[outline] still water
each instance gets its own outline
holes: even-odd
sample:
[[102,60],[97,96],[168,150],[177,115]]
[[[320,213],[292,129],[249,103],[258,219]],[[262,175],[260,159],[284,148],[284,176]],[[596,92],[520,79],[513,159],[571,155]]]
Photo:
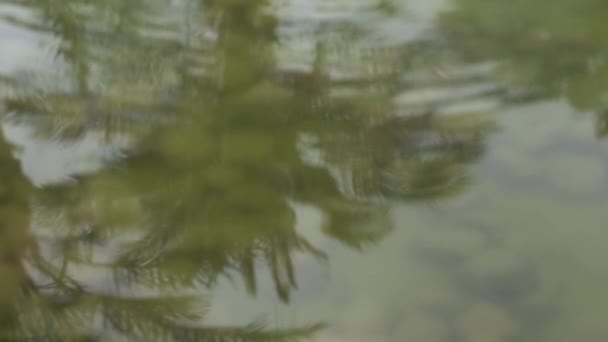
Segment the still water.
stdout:
[[608,134],[608,2],[595,0],[128,0],[1,0],[0,5],[0,341],[154,341],[479,342],[608,342],[608,227],[608,159],[604,137]]

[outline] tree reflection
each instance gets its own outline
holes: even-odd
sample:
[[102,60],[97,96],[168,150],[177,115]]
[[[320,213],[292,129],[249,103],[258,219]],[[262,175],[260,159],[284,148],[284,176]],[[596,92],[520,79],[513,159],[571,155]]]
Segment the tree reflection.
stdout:
[[441,29],[456,50],[464,54],[465,58],[475,61],[485,61],[490,60],[502,62],[499,75],[509,83],[546,98],[565,97],[579,110],[595,112],[597,120],[596,127],[597,135],[601,137],[606,136],[606,90],[608,86],[608,64],[606,63],[608,47],[603,38],[608,27],[602,15],[606,10],[606,3],[598,1],[588,0],[583,1],[567,0],[556,2],[543,0],[534,2],[516,1],[509,2],[473,0],[458,0],[454,2],[453,9],[444,13],[441,19]]
[[[14,24],[52,34],[58,39],[57,56],[70,72],[57,75],[30,75],[6,103],[13,122],[35,125],[38,135],[76,145],[89,134],[103,132],[105,144],[125,137],[130,143],[124,159],[92,175],[77,175],[77,184],[57,185],[24,192],[25,196],[9,195],[32,203],[31,245],[37,247],[19,258],[31,288],[19,301],[16,324],[22,336],[64,340],[93,340],[119,338],[152,341],[157,340],[280,341],[307,337],[321,326],[317,325],[282,331],[264,329],[262,325],[222,328],[200,325],[209,306],[199,293],[212,288],[220,278],[240,275],[249,293],[256,294],[260,267],[268,269],[280,300],[288,301],[297,284],[294,254],[304,253],[323,260],[327,255],[296,230],[296,204],[310,204],[324,214],[324,234],[358,250],[383,239],[391,229],[385,199],[402,200],[436,199],[460,192],[468,183],[468,167],[479,158],[490,124],[475,113],[441,115],[434,110],[410,111],[405,116],[394,100],[403,90],[402,79],[412,48],[401,44],[375,51],[355,23],[323,24],[307,38],[314,41],[310,60],[301,67],[289,67],[280,53],[300,36],[281,35],[281,20],[266,1],[191,1],[175,2],[55,1],[15,1],[31,9],[36,17],[12,20]],[[346,60],[343,55],[359,51]],[[10,177],[21,174],[12,169]]]

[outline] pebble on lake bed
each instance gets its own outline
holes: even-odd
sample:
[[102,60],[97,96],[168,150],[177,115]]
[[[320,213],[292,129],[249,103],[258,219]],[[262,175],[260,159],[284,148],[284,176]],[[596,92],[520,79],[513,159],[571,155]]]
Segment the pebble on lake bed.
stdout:
[[588,194],[602,188],[606,179],[606,169],[604,164],[599,157],[587,156],[565,156],[548,161],[546,173],[550,182],[560,190],[572,194],[580,195],[581,194]]
[[446,256],[452,258],[456,258],[469,256],[479,252],[484,248],[486,242],[485,237],[481,232],[474,230],[462,228],[446,228],[444,229],[434,228],[419,231],[415,239],[411,241],[414,246],[424,253],[428,253],[439,256]]
[[517,333],[519,329],[517,322],[513,320],[508,313],[498,306],[487,303],[480,303],[474,305],[460,316],[457,322],[457,328],[460,334],[464,337],[462,341],[473,342],[487,342],[510,341]]
[[515,251],[504,247],[491,249],[475,255],[463,263],[462,276],[463,284],[468,290],[480,296],[504,303],[514,303],[528,297],[534,289],[536,284],[536,280],[533,267],[530,262]]
[[464,264],[464,271],[474,277],[487,278],[497,278],[507,276],[512,276],[521,272],[526,268],[527,262],[514,251],[504,248],[493,248],[474,255]]
[[514,148],[497,147],[492,155],[496,160],[504,173],[508,174],[508,178],[513,178],[520,181],[539,175],[542,171],[538,164],[532,158],[532,157],[524,152]]
[[436,342],[440,342],[447,341],[450,333],[450,330],[447,324],[439,318],[422,313],[413,313],[407,316],[394,333],[395,341],[413,341]]

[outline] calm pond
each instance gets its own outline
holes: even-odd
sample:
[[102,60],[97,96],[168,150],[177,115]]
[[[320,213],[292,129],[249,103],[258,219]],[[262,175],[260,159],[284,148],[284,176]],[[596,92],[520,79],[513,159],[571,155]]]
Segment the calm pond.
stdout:
[[1,0],[0,15],[0,341],[439,342],[608,342],[608,97],[608,1],[593,0]]

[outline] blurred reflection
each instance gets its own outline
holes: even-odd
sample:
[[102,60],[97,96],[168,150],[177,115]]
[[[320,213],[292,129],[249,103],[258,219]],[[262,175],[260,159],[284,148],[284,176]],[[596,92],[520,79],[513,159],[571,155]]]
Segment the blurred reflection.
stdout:
[[30,187],[26,180],[22,177],[16,161],[11,155],[9,146],[0,141],[0,160],[1,164],[0,171],[3,181],[0,187],[0,212],[1,256],[0,269],[3,279],[0,289],[0,305],[2,309],[0,313],[0,329],[4,332],[11,329],[18,322],[18,314],[15,299],[21,297],[22,290],[30,287],[30,282],[20,264],[22,259],[26,256],[27,233],[26,228],[29,223],[29,210],[28,206]]
[[[488,115],[502,90],[492,83],[475,81],[476,68],[460,69],[447,79],[449,89],[427,82],[432,73],[409,73],[422,65],[430,43],[427,38],[379,41],[377,27],[369,28],[369,18],[381,19],[397,10],[386,1],[357,8],[348,16],[293,16],[279,5],[260,0],[238,1],[44,1],[14,1],[30,10],[27,15],[4,18],[14,25],[53,36],[48,45],[56,55],[56,69],[47,73],[24,71],[12,76],[13,96],[6,101],[5,138],[15,144],[24,171],[38,187],[9,195],[11,206],[22,198],[22,217],[15,230],[30,248],[11,246],[20,273],[7,268],[7,278],[30,284],[27,291],[19,282],[4,292],[7,303],[20,298],[5,315],[13,318],[15,328],[6,328],[4,334],[30,338],[68,340],[211,340],[224,341],[285,340],[307,337],[321,327],[317,324],[286,330],[266,330],[260,323],[242,327],[210,327],[201,323],[210,305],[201,294],[213,288],[220,278],[239,275],[250,294],[256,294],[260,267],[268,269],[279,298],[287,303],[297,283],[294,255],[301,252],[324,261],[326,254],[296,231],[296,204],[314,205],[323,215],[323,234],[358,250],[382,240],[390,231],[386,200],[434,200],[461,192],[470,181],[468,168],[482,155],[484,139],[493,127]],[[4,179],[21,177],[13,160],[5,164],[15,166]],[[48,170],[60,160],[56,175]],[[27,217],[31,217],[30,232],[26,238]],[[6,146],[1,158],[11,159]]]
[[596,133],[600,138],[608,134],[606,91],[608,87],[608,70],[607,57],[608,49],[604,37],[608,27],[603,15],[608,8],[605,2],[591,0],[535,1],[514,1],[510,2],[473,0],[455,0],[452,9],[443,14],[440,21],[442,33],[447,37],[451,45],[467,59],[473,61],[490,61],[501,62],[497,72],[498,77],[524,92],[543,98],[566,97],[574,107],[581,111],[596,112]]

